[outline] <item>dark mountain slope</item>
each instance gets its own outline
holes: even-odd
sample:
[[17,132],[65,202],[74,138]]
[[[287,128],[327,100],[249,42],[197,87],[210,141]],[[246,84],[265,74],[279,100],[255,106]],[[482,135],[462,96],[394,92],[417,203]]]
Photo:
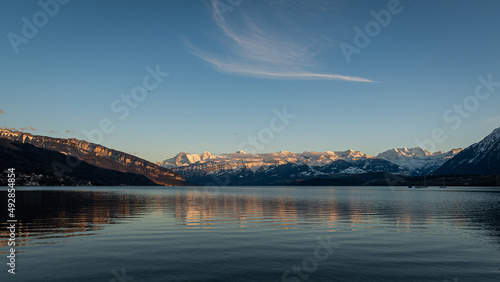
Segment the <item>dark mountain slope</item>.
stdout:
[[489,135],[481,141],[470,146],[445,163],[433,173],[437,175],[454,174],[500,174],[500,128],[497,128]]
[[[66,164],[69,156],[60,153],[26,144],[21,143],[0,138],[0,173],[9,168],[15,168],[16,178],[16,184],[21,185],[25,184],[28,180],[33,180],[40,185],[58,185],[75,186],[80,185],[111,186],[126,185],[145,186],[156,185],[156,183],[141,175],[100,168],[82,161],[78,165],[62,174],[57,172],[58,168],[54,169],[54,164]],[[7,185],[6,175],[1,179],[0,184]],[[75,163],[75,159],[71,157],[70,161]],[[29,179],[21,176],[29,176]]]
[[143,175],[159,185],[165,185],[169,186],[180,185],[187,185],[188,183],[182,176],[166,168],[161,167],[145,160],[126,153],[104,147],[100,145],[77,139],[64,139],[33,135],[28,133],[0,129],[0,137],[21,143],[31,144],[37,147],[46,149],[58,152],[72,156],[98,167],[123,172]]

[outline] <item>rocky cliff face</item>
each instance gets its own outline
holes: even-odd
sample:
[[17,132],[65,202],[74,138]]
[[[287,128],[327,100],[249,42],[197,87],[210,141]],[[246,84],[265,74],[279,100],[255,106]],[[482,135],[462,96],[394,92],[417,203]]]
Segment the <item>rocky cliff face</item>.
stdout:
[[[132,186],[155,186],[157,184],[143,175],[122,172],[103,168],[92,165],[84,161],[79,161],[78,165],[60,174],[53,167],[54,163],[65,164],[67,161],[67,155],[58,152],[37,147],[30,144],[16,142],[11,140],[0,138],[0,172],[5,172],[9,168],[16,168],[15,172],[16,176],[16,185],[25,186]],[[7,178],[0,177],[0,186],[8,186]]]
[[[62,139],[43,136],[39,136],[21,132],[0,129],[0,138],[33,145],[37,147],[59,152],[86,162],[99,167],[118,171],[139,174],[145,176],[157,184],[169,186],[184,185],[188,184],[184,177],[166,168],[161,167],[143,159],[118,151],[104,147],[100,145],[77,139]],[[68,157],[66,163],[57,163],[53,165],[54,169],[63,173],[72,169],[79,164],[77,160]]]

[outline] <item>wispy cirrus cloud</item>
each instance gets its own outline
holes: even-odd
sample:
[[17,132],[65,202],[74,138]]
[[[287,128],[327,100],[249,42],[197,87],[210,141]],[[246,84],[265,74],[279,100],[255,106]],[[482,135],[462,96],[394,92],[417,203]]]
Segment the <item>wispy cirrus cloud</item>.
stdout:
[[30,126],[28,126],[28,128],[34,131],[36,131],[38,130]]
[[0,109],[0,114],[4,114],[5,112],[4,111]]
[[375,82],[370,79],[349,75],[321,72],[322,67],[318,60],[324,49],[333,45],[333,40],[316,32],[304,24],[297,24],[297,18],[313,19],[320,14],[333,7],[326,2],[313,4],[300,4],[300,1],[244,1],[245,7],[239,6],[232,13],[226,12],[222,18],[217,7],[217,0],[213,0],[211,5],[212,17],[217,27],[219,51],[208,51],[196,46],[186,38],[185,43],[191,53],[212,65],[217,71],[239,75],[275,79],[308,80],[340,80],[358,82]]

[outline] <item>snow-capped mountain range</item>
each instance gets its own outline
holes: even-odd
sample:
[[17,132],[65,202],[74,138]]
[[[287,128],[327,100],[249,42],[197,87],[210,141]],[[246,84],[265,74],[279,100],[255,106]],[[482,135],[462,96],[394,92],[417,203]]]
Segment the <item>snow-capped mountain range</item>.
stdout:
[[252,154],[248,154],[243,151],[239,151],[231,154],[223,154],[216,156],[206,151],[201,154],[190,154],[182,152],[172,158],[156,163],[158,165],[169,168],[174,168],[183,166],[187,166],[195,164],[201,164],[209,162],[214,163],[227,163],[233,165],[245,165],[247,168],[274,165],[279,165],[291,163],[296,164],[306,164],[310,166],[323,166],[339,160],[354,161],[365,159],[372,159],[373,157],[358,151],[349,150],[334,152],[329,151],[325,152],[306,152],[299,154],[286,151],[282,151],[274,153]]
[[287,185],[296,180],[330,176],[336,174],[359,174],[369,172],[381,171],[400,174],[409,172],[403,171],[398,166],[387,161],[369,156],[360,152],[352,151],[332,152],[327,153],[307,152],[300,154],[296,154],[289,152],[283,152],[264,154],[247,154],[240,152],[229,154],[225,154],[215,158],[172,168],[172,170],[180,174],[193,183],[204,184],[214,183],[219,186],[230,185]]
[[365,154],[359,151],[349,150],[345,151],[307,152],[297,154],[287,151],[282,151],[274,153],[252,154],[248,154],[243,151],[227,154],[223,154],[216,156],[206,151],[201,154],[191,154],[182,152],[172,158],[155,163],[166,168],[175,168],[208,163],[229,165],[236,168],[241,166],[255,170],[263,166],[282,165],[286,164],[305,165],[312,167],[320,167],[329,165],[334,162],[339,161],[344,161],[354,163],[361,160],[379,159],[388,161],[398,166],[409,174],[417,174],[428,173],[436,169],[460,152],[463,149],[455,149],[448,152],[441,151],[433,153],[418,147],[410,149],[404,148],[396,148],[380,153],[376,157]]
[[189,154],[183,151],[174,157],[155,164],[169,168],[185,177],[190,181],[196,183],[207,183],[214,179],[231,179],[233,185],[241,184],[246,186],[250,183],[257,185],[273,185],[290,182],[299,179],[319,177],[327,177],[334,174],[359,174],[373,172],[386,172],[407,175],[420,175],[430,173],[462,150],[457,149],[446,152],[437,152],[433,153],[419,148],[399,148],[383,152],[376,157],[355,150],[339,151],[292,153],[287,151],[282,151],[274,153],[248,154],[242,151],[228,154],[214,155],[208,152],[200,154]]

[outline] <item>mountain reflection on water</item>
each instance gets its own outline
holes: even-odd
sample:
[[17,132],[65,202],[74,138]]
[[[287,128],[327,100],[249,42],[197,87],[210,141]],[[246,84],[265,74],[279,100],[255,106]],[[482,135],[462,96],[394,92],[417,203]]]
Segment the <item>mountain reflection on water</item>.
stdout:
[[[210,228],[227,225],[241,229],[256,227],[265,227],[279,229],[296,229],[326,227],[331,231],[360,230],[367,232],[382,229],[397,232],[433,232],[445,227],[479,231],[496,244],[500,243],[500,206],[494,198],[499,199],[498,189],[489,192],[462,189],[442,191],[413,191],[400,188],[393,190],[385,187],[324,188],[252,187],[236,188],[220,188],[217,193],[205,191],[201,188],[173,188],[151,189],[135,188],[110,188],[86,190],[43,190],[17,191],[16,217],[19,221],[18,238],[20,245],[30,244],[32,239],[64,238],[75,236],[90,236],[98,234],[110,224],[122,224],[150,216],[174,219],[176,225],[184,225],[189,228]],[[6,209],[1,209],[2,225],[6,224]],[[0,234],[4,239],[9,233],[3,225]],[[50,242],[38,239],[34,244],[45,244]],[[6,202],[6,193],[0,193],[2,202]],[[7,241],[1,240],[0,247],[6,247]]]

